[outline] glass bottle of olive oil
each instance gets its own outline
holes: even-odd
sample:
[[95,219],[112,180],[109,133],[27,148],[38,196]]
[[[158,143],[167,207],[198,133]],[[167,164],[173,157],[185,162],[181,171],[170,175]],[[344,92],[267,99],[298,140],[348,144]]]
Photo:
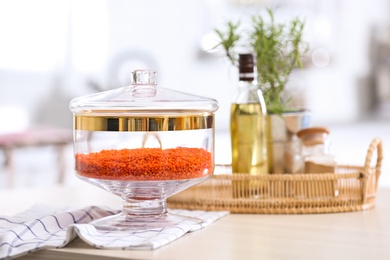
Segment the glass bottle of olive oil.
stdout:
[[[231,106],[230,123],[231,144],[232,152],[232,169],[233,173],[240,173],[252,175],[268,174],[266,135],[266,108],[263,96],[261,91],[258,87],[255,78],[255,61],[252,54],[239,54],[239,76],[238,89],[233,98]],[[252,194],[249,182],[244,183],[234,183],[235,195],[240,197]]]

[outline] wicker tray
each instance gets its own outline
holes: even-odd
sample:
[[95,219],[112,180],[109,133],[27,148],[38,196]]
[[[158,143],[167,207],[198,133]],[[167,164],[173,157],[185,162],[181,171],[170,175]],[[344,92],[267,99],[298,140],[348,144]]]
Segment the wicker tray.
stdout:
[[[173,196],[168,199],[168,207],[173,208],[208,210],[227,210],[233,213],[281,214],[329,213],[358,211],[372,209],[375,205],[377,187],[381,171],[382,153],[382,141],[376,137],[371,143],[368,150],[364,166],[357,166],[339,165],[334,173],[308,174],[274,174],[259,176],[251,176],[247,174],[234,174],[228,173],[229,166],[223,165],[216,166],[225,170],[223,174],[215,174],[208,180]],[[376,165],[370,166],[373,160]],[[374,157],[376,152],[376,162]]]

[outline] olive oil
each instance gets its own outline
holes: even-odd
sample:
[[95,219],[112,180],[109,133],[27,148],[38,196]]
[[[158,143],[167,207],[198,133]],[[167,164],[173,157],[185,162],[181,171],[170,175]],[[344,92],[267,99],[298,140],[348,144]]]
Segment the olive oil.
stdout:
[[231,149],[232,155],[232,170],[234,174],[244,174],[237,180],[233,181],[232,185],[233,189],[233,197],[238,198],[253,197],[257,197],[261,194],[265,194],[267,187],[267,182],[264,180],[255,180],[249,175],[260,175],[268,173],[267,149],[266,140],[266,107],[262,93],[255,79],[255,61],[252,54],[240,54],[239,59],[239,77],[238,88],[231,103],[230,120]]
[[232,158],[232,169],[234,173],[246,173],[253,175],[268,174],[266,143],[265,122],[266,121],[262,105],[259,103],[251,103],[247,104],[231,104],[231,136]]

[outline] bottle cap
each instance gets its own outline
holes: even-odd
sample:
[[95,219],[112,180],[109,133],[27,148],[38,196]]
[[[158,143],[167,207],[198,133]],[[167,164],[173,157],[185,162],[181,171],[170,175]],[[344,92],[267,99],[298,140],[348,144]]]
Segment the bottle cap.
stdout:
[[254,74],[255,62],[253,54],[247,53],[243,54],[239,54],[239,76],[240,80],[243,80],[250,81],[254,80]]

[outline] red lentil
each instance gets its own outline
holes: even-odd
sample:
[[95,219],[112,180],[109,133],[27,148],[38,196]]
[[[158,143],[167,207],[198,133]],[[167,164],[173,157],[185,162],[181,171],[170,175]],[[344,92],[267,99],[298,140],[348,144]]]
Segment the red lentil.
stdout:
[[124,149],[118,150],[103,150],[99,152],[86,154],[75,154],[76,170],[79,175],[91,178],[117,180],[173,180],[197,178],[206,176],[212,173],[213,162],[211,153],[203,149],[195,148],[178,147],[169,149],[153,148]]

